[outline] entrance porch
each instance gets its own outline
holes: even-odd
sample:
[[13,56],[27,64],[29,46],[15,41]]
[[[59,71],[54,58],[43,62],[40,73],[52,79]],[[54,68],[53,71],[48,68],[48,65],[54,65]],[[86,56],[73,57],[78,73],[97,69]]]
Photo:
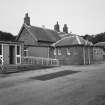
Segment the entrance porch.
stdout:
[[0,42],[0,65],[14,65],[21,64],[21,54],[22,56],[21,51],[22,53],[21,48],[21,44],[14,42]]

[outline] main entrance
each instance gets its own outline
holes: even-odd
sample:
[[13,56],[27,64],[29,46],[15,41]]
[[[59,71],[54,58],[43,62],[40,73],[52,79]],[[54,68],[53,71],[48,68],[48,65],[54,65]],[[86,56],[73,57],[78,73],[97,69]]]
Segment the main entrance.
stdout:
[[9,47],[9,64],[15,64],[15,46],[11,45]]

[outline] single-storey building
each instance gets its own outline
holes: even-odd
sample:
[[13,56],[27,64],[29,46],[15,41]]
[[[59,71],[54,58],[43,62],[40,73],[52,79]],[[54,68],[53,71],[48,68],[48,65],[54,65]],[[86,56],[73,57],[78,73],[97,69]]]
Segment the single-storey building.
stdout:
[[41,27],[32,26],[30,23],[30,16],[29,18],[28,14],[26,14],[24,19],[24,23],[21,28],[16,40],[17,41],[23,41],[24,43],[24,56],[38,57],[49,58],[49,51],[50,45],[56,42],[61,39],[56,31],[49,29]]
[[93,45],[96,46],[104,48],[103,49],[103,60],[105,60],[105,42],[99,42]]
[[[26,13],[24,20],[24,24],[23,24],[15,41],[0,41],[0,64],[4,66],[0,66],[0,72],[7,72],[12,70],[12,72],[24,69],[24,67],[28,68],[33,69],[37,66],[38,67],[48,65],[70,65],[81,64],[79,65],[86,64],[92,64],[94,63],[103,61],[103,57],[105,53],[103,53],[103,46],[95,45],[85,40],[81,37],[80,36],[67,33],[64,33],[58,32],[55,30],[48,29],[43,27],[39,27],[33,26],[30,24],[30,17]],[[11,67],[10,65],[16,65]],[[22,68],[19,66],[23,66]]]
[[[48,60],[51,59],[51,63],[54,60],[58,60],[61,62],[59,63],[64,65],[77,64],[91,64],[99,61],[103,61],[103,51],[102,47],[98,46],[95,46],[91,43],[85,40],[81,37],[76,35],[70,35],[61,38],[59,35],[59,32],[55,31],[50,29],[33,26],[30,23],[30,17],[26,13],[24,20],[24,24],[23,24],[17,37],[15,42],[11,42],[1,41],[0,44],[0,51],[1,64],[22,64],[26,63],[35,64],[37,58],[38,60],[39,58],[39,62],[41,61],[42,64],[46,63],[44,60]],[[46,62],[48,63],[50,62]]]
[[93,46],[93,44],[85,40],[81,37],[76,35],[72,36],[63,38],[55,43],[53,45],[52,43],[52,48],[50,50],[50,54],[49,54],[51,58],[59,59],[61,65],[64,64],[62,65],[81,64],[92,64],[96,62],[103,61],[103,49],[101,47],[97,46]]
[[103,47],[104,52],[105,50],[105,42],[99,42],[95,44],[94,45],[94,46],[98,46]]
[[30,17],[26,14],[24,19],[24,23],[21,28],[16,40],[16,41],[20,41],[24,42],[24,56],[29,57],[34,57],[47,58],[58,59],[60,62],[60,64],[68,64],[66,65],[75,64],[91,64],[96,62],[103,61],[103,55],[102,51],[103,51],[102,47],[98,46],[95,46],[91,43],[85,40],[81,37],[77,35],[73,35],[69,34],[64,37],[60,37],[59,34],[60,32],[55,31],[57,30],[53,30],[45,28],[33,26],[30,23]]

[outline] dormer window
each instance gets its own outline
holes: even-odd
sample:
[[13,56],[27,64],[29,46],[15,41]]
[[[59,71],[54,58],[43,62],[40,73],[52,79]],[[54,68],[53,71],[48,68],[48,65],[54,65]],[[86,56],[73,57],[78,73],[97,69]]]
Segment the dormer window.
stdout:
[[58,55],[62,55],[61,52],[61,48],[59,48],[58,51]]
[[67,55],[71,55],[70,50],[71,49],[67,48]]

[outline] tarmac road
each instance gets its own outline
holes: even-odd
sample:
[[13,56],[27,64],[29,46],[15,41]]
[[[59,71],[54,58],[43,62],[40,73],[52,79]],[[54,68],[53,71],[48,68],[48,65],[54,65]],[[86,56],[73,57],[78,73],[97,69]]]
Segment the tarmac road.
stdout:
[[104,64],[81,66],[65,66],[53,68],[45,69],[43,70],[29,71],[18,73],[11,74],[7,75],[0,75],[0,105],[105,105],[105,63],[102,63]]

